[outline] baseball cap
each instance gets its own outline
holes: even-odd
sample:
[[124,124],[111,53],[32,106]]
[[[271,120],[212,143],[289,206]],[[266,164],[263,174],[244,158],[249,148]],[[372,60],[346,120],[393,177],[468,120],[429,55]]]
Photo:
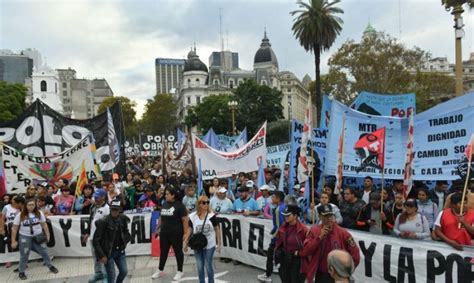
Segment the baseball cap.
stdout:
[[270,189],[269,185],[266,185],[266,184],[262,186],[258,189],[261,191],[266,190],[267,191],[271,190]]
[[248,188],[252,188],[256,185],[255,184],[252,180],[248,180],[250,181],[247,181],[245,186]]
[[285,210],[282,214],[286,216],[293,214],[298,215],[301,213],[301,209],[296,205],[288,205]]
[[41,186],[46,188],[50,186],[49,185],[48,182],[43,182],[39,184]]
[[99,189],[95,191],[93,196],[95,197],[93,198],[105,198],[107,196],[107,192],[106,191],[102,189]]
[[228,190],[224,187],[218,187],[220,188],[216,191],[219,193],[226,193],[227,191]]
[[332,206],[328,205],[321,205],[317,207],[318,214],[323,215],[333,215],[334,213],[333,208],[332,210]]
[[111,210],[112,209],[120,209],[122,208],[120,200],[115,199],[115,200],[112,201],[109,206]]
[[276,191],[276,187],[272,184],[270,184],[271,185],[268,185],[270,193],[271,192]]

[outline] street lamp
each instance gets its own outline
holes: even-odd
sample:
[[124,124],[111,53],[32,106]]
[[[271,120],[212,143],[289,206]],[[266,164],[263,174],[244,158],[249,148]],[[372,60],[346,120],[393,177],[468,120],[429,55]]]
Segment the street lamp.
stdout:
[[454,17],[455,41],[455,62],[455,90],[456,96],[461,96],[463,93],[463,83],[462,52],[462,47],[461,40],[464,35],[462,14],[464,11],[462,5],[467,3],[471,8],[474,4],[474,0],[440,0],[445,7],[446,11],[451,11],[451,13]]
[[236,101],[229,101],[227,104],[232,114],[232,133],[235,137],[236,133],[235,120],[235,111],[237,110],[238,106],[238,102]]

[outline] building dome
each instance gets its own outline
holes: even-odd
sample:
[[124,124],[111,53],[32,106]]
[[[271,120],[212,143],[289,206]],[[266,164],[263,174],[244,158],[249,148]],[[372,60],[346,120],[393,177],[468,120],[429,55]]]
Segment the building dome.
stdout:
[[376,31],[369,22],[366,28],[363,33],[364,38],[366,36],[368,36],[372,34],[376,34]]
[[257,51],[254,58],[254,64],[261,63],[270,63],[277,67],[278,67],[278,63],[277,58],[273,50],[272,50],[270,42],[265,31],[264,33],[264,37],[261,44],[259,49]]
[[206,65],[200,60],[198,54],[197,56],[196,51],[195,47],[193,51],[193,48],[188,54],[188,58],[184,66],[183,72],[194,71],[201,71],[208,72],[208,69]]

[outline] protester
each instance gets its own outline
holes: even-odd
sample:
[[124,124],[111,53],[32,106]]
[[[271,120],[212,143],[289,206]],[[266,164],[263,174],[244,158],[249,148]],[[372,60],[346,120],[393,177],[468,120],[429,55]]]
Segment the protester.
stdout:
[[173,279],[173,280],[177,281],[183,277],[183,265],[184,261],[183,248],[183,240],[184,242],[188,226],[188,214],[186,208],[179,199],[179,194],[177,190],[173,188],[167,188],[165,191],[166,202],[162,205],[161,214],[157,226],[157,230],[156,234],[160,236],[160,259],[159,266],[156,272],[152,275],[152,279],[160,278],[165,276],[163,271],[167,260],[169,249],[172,246],[175,253],[177,264],[177,272]]
[[334,193],[334,189],[335,185],[332,183],[326,183],[323,188],[322,191],[322,192],[326,192],[330,197],[330,201],[329,202],[337,206],[339,205],[340,194],[336,194]]
[[[216,216],[210,209],[210,201],[206,195],[201,195],[196,203],[196,211],[189,215],[189,226],[184,245],[186,253],[187,251],[187,244],[190,237],[193,233],[203,233],[207,240],[207,245],[201,250],[194,250],[194,254],[196,259],[196,264],[200,283],[208,282],[213,283],[214,281],[213,258],[215,250],[220,254],[221,242],[220,235],[221,235]],[[204,267],[207,271],[208,281],[205,280],[205,276]]]
[[406,239],[420,239],[425,240],[430,238],[430,232],[428,220],[423,216],[417,212],[417,203],[415,199],[409,199],[404,202],[404,210],[397,218],[393,230],[396,236]]
[[447,181],[439,180],[440,181],[436,181],[436,185],[435,186],[430,192],[430,197],[432,201],[433,202],[437,205],[439,210],[441,211],[444,207],[447,198],[448,192],[448,185]]
[[[128,228],[129,218],[122,213],[122,204],[120,200],[115,200],[110,203],[110,214],[96,221],[96,230],[93,237],[93,243],[97,257],[101,263],[105,264],[108,282],[114,282],[119,283],[123,282],[128,272],[125,249],[128,243],[132,239]],[[117,278],[115,274],[115,264],[119,271]]]
[[359,214],[357,220],[357,225],[359,230],[366,231],[376,234],[389,234],[389,230],[386,224],[387,220],[385,213],[381,211],[381,197],[380,193],[376,192],[372,192],[370,196],[370,203],[365,206]]
[[426,188],[420,188],[418,191],[418,196],[417,203],[418,211],[421,215],[425,216],[428,221],[430,230],[434,229],[433,228],[434,222],[438,214],[438,207],[436,203],[432,202],[433,201],[429,198],[430,194],[428,189]]
[[115,173],[114,172],[112,178],[112,182],[114,185],[116,190],[117,190],[121,193],[123,193],[124,189],[124,187],[123,182],[120,182],[120,179],[119,174]]
[[[67,215],[74,214],[74,213],[73,209],[75,197],[71,195],[70,190],[67,186],[62,186],[60,190],[61,194],[56,196],[54,199],[55,207],[54,211],[56,216],[57,215]],[[62,181],[59,183],[63,183]]]
[[320,196],[320,203],[315,206],[314,207],[314,203],[310,204],[310,208],[308,210],[308,218],[313,224],[313,216],[314,218],[314,223],[316,224],[320,224],[321,220],[319,219],[319,215],[317,212],[318,207],[322,205],[329,205],[331,206],[335,216],[335,220],[337,224],[342,224],[343,220],[341,213],[336,204],[330,203],[330,196],[331,195],[326,192],[322,192]]
[[214,177],[212,181],[211,187],[210,185],[206,191],[206,195],[210,198],[212,198],[217,191],[219,187],[219,179],[216,177]]
[[46,202],[46,197],[43,195],[41,195],[36,198],[37,206],[39,211],[43,212],[43,213],[47,219],[48,215],[49,216],[53,214],[51,211],[51,206],[47,205]]
[[223,187],[220,187],[217,192],[215,196],[210,200],[210,207],[213,212],[220,214],[227,214],[232,213],[233,205],[231,201],[227,196],[227,189]]
[[280,264],[279,275],[283,283],[295,283],[304,282],[305,275],[301,272],[302,260],[300,255],[304,247],[304,243],[308,229],[305,225],[298,220],[301,210],[298,206],[287,206],[283,214],[285,217],[285,224],[281,225],[277,233],[275,247],[275,262]]
[[[69,185],[69,181],[66,179],[62,178],[61,180],[60,178],[56,184],[56,188],[55,186],[54,191],[55,195],[61,195],[62,193],[62,189],[64,188],[71,189],[67,186]],[[74,193],[70,191],[71,196]]]
[[97,259],[95,249],[93,243],[93,239],[96,229],[96,222],[101,219],[109,215],[110,211],[109,205],[107,203],[107,192],[102,189],[97,189],[94,193],[95,204],[91,207],[89,217],[90,224],[83,239],[83,241],[85,244],[89,238],[90,242],[91,252],[93,258],[94,266],[94,276],[88,280],[90,283],[94,282],[99,281],[105,278],[104,273],[104,263],[100,262],[100,258]]
[[316,282],[326,283],[327,282],[335,282],[329,274],[327,259],[328,253],[335,249],[341,249],[349,251],[356,267],[359,263],[360,259],[360,251],[351,234],[345,229],[335,223],[334,212],[331,205],[322,205],[318,207],[318,213],[321,220],[321,224],[313,225],[305,240],[303,250],[297,254],[305,258],[303,262],[302,272],[306,274],[307,283],[312,283],[316,278]]
[[139,201],[141,209],[142,208],[147,208],[150,210],[154,210],[157,208],[157,204],[158,200],[157,200],[155,195],[151,187],[146,187],[145,192],[144,196],[143,194]]
[[354,271],[354,264],[351,255],[346,251],[337,249],[330,252],[327,259],[328,263],[328,271],[330,275],[334,280],[335,282],[342,283],[351,283],[355,282],[351,275]]
[[274,188],[273,189],[268,185],[264,184],[259,190],[261,192],[261,196],[256,199],[259,209],[263,211],[263,210],[267,205],[271,203],[271,202],[270,194],[273,192]]
[[403,193],[403,180],[399,179],[396,179],[392,181],[392,187],[389,193],[391,196],[395,196],[395,194],[400,193],[404,194]]
[[358,193],[357,197],[362,200],[367,204],[369,203],[370,197],[370,193],[374,190],[373,185],[373,178],[370,176],[366,176],[364,179],[364,181],[363,190]]
[[[233,212],[241,214],[245,216],[258,216],[260,212],[259,209],[258,205],[255,199],[249,196],[249,188],[248,186],[244,186],[239,188],[239,198],[234,201],[233,206]],[[251,182],[250,180],[246,183]]]
[[87,184],[83,189],[81,194],[76,200],[75,204],[75,208],[76,214],[85,215],[89,215],[91,207],[92,207],[93,201],[92,197],[94,192],[94,189],[92,185]]
[[[40,196],[45,196],[46,207],[51,208],[50,210],[53,214],[54,212],[54,201],[50,193],[48,192],[50,192],[49,188],[50,188],[49,184],[46,182],[41,182],[37,187],[37,195]],[[51,192],[52,194],[52,189]]]
[[[26,199],[24,207],[20,213],[16,215],[13,224],[11,241],[13,241],[11,245],[14,250],[17,247],[19,242],[20,259],[19,266],[19,277],[22,281],[27,279],[25,272],[27,262],[29,257],[30,251],[34,251],[41,256],[45,264],[52,273],[59,273],[58,269],[52,265],[50,257],[49,257],[46,243],[49,242],[50,236],[49,231],[44,214],[38,210],[35,199],[31,198],[27,200]],[[17,232],[19,236],[17,243]]]
[[342,226],[346,228],[353,229],[358,229],[357,222],[357,217],[364,207],[366,203],[356,197],[356,191],[352,188],[348,187],[344,189],[343,194],[344,201],[341,202],[339,207],[341,214],[343,218]]
[[109,204],[114,200],[118,198],[121,194],[119,190],[115,187],[114,183],[106,182],[104,186],[105,191],[106,190],[108,198],[107,199],[107,203],[109,203]]
[[186,208],[188,212],[189,213],[194,212],[194,211],[196,208],[197,197],[196,192],[194,187],[190,186],[188,186],[185,191],[185,195],[186,194],[183,199],[183,204]]
[[273,266],[274,251],[276,240],[276,236],[279,229],[281,225],[285,224],[285,217],[284,212],[286,208],[284,201],[284,193],[280,191],[275,191],[271,197],[271,202],[274,207],[271,212],[272,214],[272,219],[273,227],[271,231],[271,239],[270,244],[267,250],[266,272],[257,276],[258,280],[266,282],[271,282],[271,276],[273,272],[274,264]]
[[29,185],[27,188],[26,193],[24,195],[25,199],[34,198],[36,197],[37,193],[37,189],[35,185]]
[[396,193],[394,196],[394,201],[392,205],[388,207],[386,207],[385,212],[387,219],[385,223],[385,224],[390,231],[391,234],[393,234],[393,228],[398,215],[403,212],[403,193]]
[[457,250],[463,250],[463,245],[472,246],[472,239],[474,235],[474,211],[468,208],[464,205],[462,213],[461,214],[462,193],[456,193],[451,196],[451,208],[446,208],[440,212],[434,224],[436,236]]
[[[21,196],[16,196],[11,199],[11,203],[4,206],[1,213],[0,218],[0,237],[5,238],[5,241],[12,243],[12,238],[9,232],[14,223],[16,216],[20,214],[21,210],[25,203],[25,199]],[[12,266],[11,262],[6,262],[4,267],[8,268]]]

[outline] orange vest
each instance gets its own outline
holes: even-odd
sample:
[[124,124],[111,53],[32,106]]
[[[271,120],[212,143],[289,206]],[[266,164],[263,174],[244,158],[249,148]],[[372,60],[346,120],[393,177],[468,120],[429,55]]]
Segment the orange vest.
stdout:
[[[468,231],[464,228],[458,228],[458,223],[457,216],[451,211],[453,210],[448,208],[444,210],[441,219],[441,228],[443,233],[450,239],[455,241],[459,244],[464,245],[472,245],[472,241],[471,236]],[[464,216],[465,221],[469,224],[474,223],[474,211],[469,209]]]

